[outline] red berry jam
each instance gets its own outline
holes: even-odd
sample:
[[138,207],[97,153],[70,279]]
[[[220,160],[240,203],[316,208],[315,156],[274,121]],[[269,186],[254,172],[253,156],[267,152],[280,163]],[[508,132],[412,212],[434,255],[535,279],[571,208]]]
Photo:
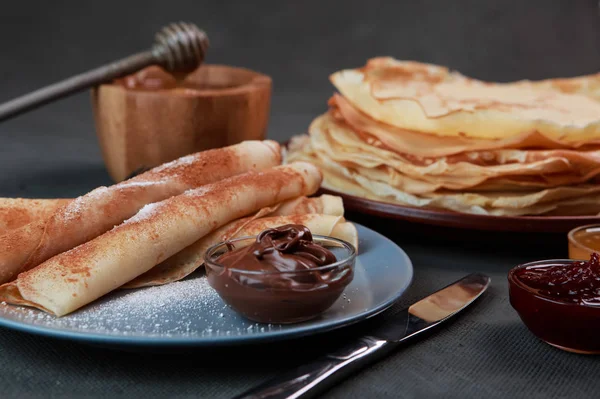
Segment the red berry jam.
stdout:
[[600,255],[593,253],[588,261],[582,261],[558,259],[544,260],[520,265],[512,269],[508,275],[510,303],[517,312],[523,322],[532,333],[544,341],[561,349],[579,353],[600,354]]
[[564,265],[551,265],[553,264],[528,266],[523,268],[516,272],[517,279],[529,287],[536,290],[538,294],[553,299],[566,302],[600,306],[600,256],[596,253],[592,253],[589,261],[582,261],[574,262],[567,267]]

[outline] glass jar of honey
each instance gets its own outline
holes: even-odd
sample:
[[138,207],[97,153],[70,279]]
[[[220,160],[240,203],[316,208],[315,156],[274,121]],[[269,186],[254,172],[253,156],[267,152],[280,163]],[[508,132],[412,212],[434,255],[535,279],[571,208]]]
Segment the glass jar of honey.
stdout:
[[591,253],[596,252],[600,252],[600,224],[595,225],[587,225],[576,228],[572,230],[568,233],[568,240],[569,258],[577,260],[586,260],[590,258]]

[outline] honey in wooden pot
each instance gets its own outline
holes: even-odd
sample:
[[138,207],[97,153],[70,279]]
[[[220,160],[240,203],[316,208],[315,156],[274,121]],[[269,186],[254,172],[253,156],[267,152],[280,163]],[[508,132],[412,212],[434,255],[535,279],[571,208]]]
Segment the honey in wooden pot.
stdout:
[[269,118],[272,81],[268,76],[246,69],[220,65],[205,65],[185,76],[173,76],[157,66],[148,67],[134,74],[96,88],[92,92],[92,101],[97,133],[104,160],[109,173],[115,181],[121,181],[137,171],[153,167],[191,153],[238,143],[245,140],[261,140],[265,138]]

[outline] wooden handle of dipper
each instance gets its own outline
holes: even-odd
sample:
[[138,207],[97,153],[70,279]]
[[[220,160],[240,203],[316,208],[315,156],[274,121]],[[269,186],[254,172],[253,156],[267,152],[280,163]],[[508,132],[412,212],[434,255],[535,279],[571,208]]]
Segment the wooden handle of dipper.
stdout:
[[150,50],[138,53],[45,87],[9,101],[0,105],[0,122],[55,100],[137,71],[151,65],[159,65],[170,72],[190,72],[195,69],[203,62],[209,43],[206,33],[194,25],[189,23],[180,22],[171,24],[161,29],[155,36],[155,43]]

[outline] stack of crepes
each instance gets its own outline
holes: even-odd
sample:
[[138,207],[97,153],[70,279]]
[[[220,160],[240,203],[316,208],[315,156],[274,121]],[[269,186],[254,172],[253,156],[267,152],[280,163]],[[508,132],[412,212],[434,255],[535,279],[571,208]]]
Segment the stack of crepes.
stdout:
[[367,198],[406,206],[441,209],[474,214],[505,216],[540,215],[594,215],[600,212],[600,107],[600,74],[567,79],[490,83],[470,78],[441,66],[383,57],[369,60],[363,68],[339,71],[330,77],[338,92],[330,99],[328,112],[315,118],[307,134],[293,137],[288,148],[285,162],[304,160],[320,166],[324,174],[323,188]]
[[131,288],[165,284],[182,279],[202,265],[204,253],[209,246],[237,237],[257,234],[264,229],[292,223],[306,225],[314,234],[335,236],[357,246],[358,241],[356,228],[343,218],[344,211],[341,198],[327,195],[309,198],[319,187],[322,181],[320,169],[304,161],[281,166],[281,148],[274,141],[248,141],[232,146],[193,154],[158,167],[133,178],[109,187],[100,187],[76,199],[0,199],[0,300],[11,304],[32,306],[59,316],[67,314],[118,288]]

